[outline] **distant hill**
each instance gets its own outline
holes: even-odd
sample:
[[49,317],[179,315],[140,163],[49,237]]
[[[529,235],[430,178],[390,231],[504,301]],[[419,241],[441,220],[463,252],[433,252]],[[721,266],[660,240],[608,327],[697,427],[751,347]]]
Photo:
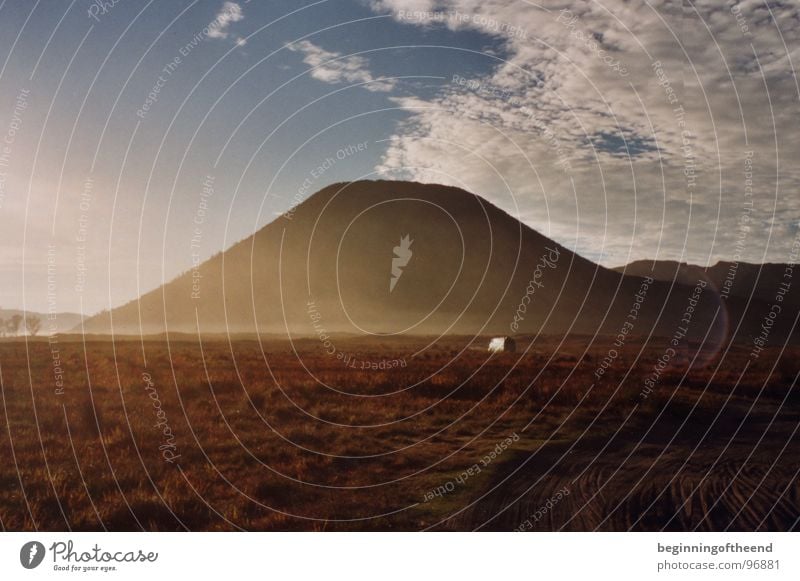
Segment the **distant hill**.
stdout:
[[[39,317],[41,323],[41,327],[37,334],[44,335],[50,334],[54,330],[58,333],[64,333],[69,331],[80,325],[83,318],[80,314],[72,313],[56,313],[52,315],[30,311],[26,312],[19,310],[0,308],[0,336],[8,336],[12,334],[6,325],[11,321],[13,317],[18,316],[24,318],[27,316]],[[24,327],[21,326],[16,334],[21,335],[26,334]]]
[[[687,276],[685,285],[657,281],[645,286],[645,299],[636,300],[644,287],[641,276],[626,276],[588,261],[533,230],[480,197],[457,188],[438,185],[388,181],[362,181],[329,186],[245,240],[158,289],[112,311],[90,318],[85,325],[88,332],[128,334],[174,332],[202,333],[249,332],[323,336],[330,333],[433,334],[599,333],[616,335],[624,327],[632,334],[673,336],[694,299],[696,281]],[[757,301],[745,312],[745,302],[734,296],[725,303],[710,289],[699,293],[688,328],[690,337],[701,338],[710,330],[710,340],[721,340],[731,317],[744,320],[743,331],[754,333],[767,305]],[[776,324],[775,337],[788,329]],[[635,326],[626,325],[634,316]]]
[[[744,262],[730,262],[720,261],[708,268],[675,261],[661,261],[639,260],[613,270],[629,275],[640,276],[651,276],[658,280],[686,284],[701,277],[711,282],[721,295],[737,297],[745,300],[752,299],[768,302],[774,301],[780,284],[786,280],[784,276],[790,265],[779,263],[756,264]],[[790,305],[795,309],[800,308],[800,280],[791,286],[782,303]],[[798,269],[798,279],[800,279],[800,268]]]

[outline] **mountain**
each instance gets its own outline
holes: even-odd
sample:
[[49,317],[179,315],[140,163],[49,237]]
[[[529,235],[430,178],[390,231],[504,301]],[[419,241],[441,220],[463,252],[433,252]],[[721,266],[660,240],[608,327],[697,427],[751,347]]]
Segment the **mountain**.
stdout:
[[[787,281],[791,283],[793,268],[791,264],[774,263],[756,264],[744,262],[732,262],[720,261],[712,266],[703,267],[675,261],[662,261],[640,260],[614,269],[621,273],[637,276],[650,276],[661,281],[686,284],[701,277],[713,284],[722,297],[729,296],[738,297],[745,300],[752,299],[768,302],[774,301],[781,284]],[[781,302],[791,306],[792,310],[800,309],[800,283],[791,286]]]
[[658,335],[672,338],[681,327],[691,337],[721,341],[732,317],[746,321],[744,329],[755,332],[765,304],[754,302],[746,313],[745,302],[734,296],[724,302],[708,284],[689,279],[683,284],[647,280],[601,267],[559,245],[477,196],[455,187],[394,181],[360,181],[330,185],[243,241],[169,283],[115,310],[98,315],[85,322],[86,332],[128,334],[172,332],[233,333],[275,333],[322,336],[329,333],[420,334],[458,333],[463,334],[584,333]]

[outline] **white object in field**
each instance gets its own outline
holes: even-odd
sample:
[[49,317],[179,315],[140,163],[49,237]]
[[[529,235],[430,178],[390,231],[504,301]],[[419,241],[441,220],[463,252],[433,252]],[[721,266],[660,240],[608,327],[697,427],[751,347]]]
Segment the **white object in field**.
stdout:
[[488,351],[493,352],[514,352],[516,347],[515,342],[512,338],[508,337],[495,337],[490,340]]

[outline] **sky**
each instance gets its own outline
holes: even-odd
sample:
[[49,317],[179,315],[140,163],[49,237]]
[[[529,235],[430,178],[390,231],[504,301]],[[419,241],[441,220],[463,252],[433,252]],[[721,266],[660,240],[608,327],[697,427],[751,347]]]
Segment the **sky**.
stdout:
[[640,259],[670,259],[704,265],[723,260],[787,262],[800,230],[800,130],[800,88],[794,66],[800,62],[800,9],[796,2],[716,0],[685,1],[365,0],[280,1],[8,0],[0,3],[0,308],[93,313],[126,303],[246,237],[329,183],[359,179],[404,179],[451,184],[470,190],[583,256],[610,267]]

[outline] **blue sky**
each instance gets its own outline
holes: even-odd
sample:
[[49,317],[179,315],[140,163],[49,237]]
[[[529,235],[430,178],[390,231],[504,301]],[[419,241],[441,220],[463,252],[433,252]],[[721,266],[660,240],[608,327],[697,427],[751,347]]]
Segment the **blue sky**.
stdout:
[[[456,184],[476,192],[583,255],[611,266],[647,256],[706,264],[732,257],[743,213],[752,221],[742,259],[784,261],[797,231],[798,135],[786,129],[797,116],[798,9],[790,4],[754,2],[696,2],[685,23],[673,3],[484,1],[470,0],[331,0],[327,2],[249,1],[106,2],[105,8],[89,0],[26,2],[15,0],[0,5],[0,135],[14,133],[0,189],[0,306],[45,310],[48,247],[55,244],[59,310],[93,312],[117,305],[155,287],[265,225],[292,205],[304,180],[312,179],[308,194],[332,182],[367,177],[403,178]],[[366,142],[368,146],[313,177],[312,171],[343,147]],[[754,208],[747,211],[744,174],[747,152],[754,151]],[[213,195],[203,197],[203,182],[213,177]],[[201,212],[200,242],[190,245]]]

